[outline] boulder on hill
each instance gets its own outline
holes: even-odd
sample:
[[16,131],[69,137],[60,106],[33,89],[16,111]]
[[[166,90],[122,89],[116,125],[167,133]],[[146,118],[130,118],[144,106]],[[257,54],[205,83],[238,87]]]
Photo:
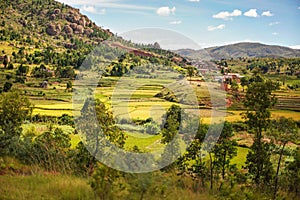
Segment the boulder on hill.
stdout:
[[73,30],[69,25],[65,25],[63,31],[68,35],[72,35],[73,34]]
[[161,48],[158,42],[155,42],[153,46],[155,49],[161,49]]
[[74,32],[76,30],[77,24],[75,23],[71,23],[70,26],[73,30]]
[[80,18],[79,22],[78,20],[78,24],[84,27],[86,26],[86,22],[85,18],[81,17],[83,18]]
[[54,12],[52,12],[56,15],[57,15],[61,13],[61,10],[59,9],[54,9]]
[[81,25],[77,25],[75,31],[74,30],[75,34],[83,34],[84,32],[84,27]]
[[51,20],[55,20],[56,19],[56,15],[54,14],[52,14],[49,19]]
[[80,19],[80,16],[77,14],[69,14],[66,18],[66,20],[72,23],[76,23],[77,24]]
[[92,34],[94,32],[93,29],[89,28],[88,28],[84,30],[84,34],[88,36]]
[[59,24],[56,25],[56,30],[60,33],[62,30],[61,25]]
[[56,25],[52,24],[48,24],[48,25],[46,29],[46,33],[51,36],[56,36],[61,32],[57,29]]

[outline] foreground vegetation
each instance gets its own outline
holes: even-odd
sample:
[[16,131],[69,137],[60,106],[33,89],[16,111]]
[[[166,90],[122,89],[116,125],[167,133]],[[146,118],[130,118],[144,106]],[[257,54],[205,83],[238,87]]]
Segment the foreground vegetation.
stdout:
[[[216,145],[209,152],[205,150],[210,148],[210,141],[214,140],[215,135],[220,129],[218,124],[211,125],[211,130],[208,132],[208,124],[200,123],[195,139],[185,153],[173,164],[164,168],[159,172],[144,174],[138,174],[122,173],[97,162],[93,156],[86,150],[82,142],[71,144],[78,136],[74,129],[65,129],[69,127],[74,127],[74,119],[67,115],[57,118],[31,116],[32,106],[29,100],[17,91],[12,91],[2,94],[1,111],[1,181],[5,182],[5,187],[1,188],[1,197],[9,199],[25,198],[28,194],[28,190],[34,189],[36,198],[50,198],[81,199],[89,198],[112,199],[119,198],[140,199],[173,199],[181,195],[183,199],[212,199],[216,198],[245,199],[264,199],[297,198],[299,189],[297,183],[299,179],[299,148],[294,147],[299,143],[299,129],[297,123],[292,119],[282,117],[271,120],[270,109],[276,104],[276,97],[272,94],[278,85],[256,73],[250,82],[243,103],[245,110],[243,114],[246,124],[239,122],[232,123],[226,122]],[[124,126],[129,130],[133,130],[126,120],[118,121],[119,125],[115,125],[110,111],[101,100],[95,100],[97,115],[100,121],[105,119],[106,123],[102,124],[102,129],[107,130],[104,135],[97,135],[99,142],[103,136],[120,147],[134,152],[153,151],[161,148],[162,155],[160,163],[172,158],[177,154],[170,155],[164,146],[174,139],[182,143],[190,134],[186,128],[178,135],[181,109],[180,105],[173,104],[168,109],[165,124],[161,126],[161,131],[155,132],[160,129],[147,129],[147,125],[156,127],[154,119],[140,119],[133,122],[137,124],[144,125],[145,129],[125,132],[118,128]],[[41,133],[34,129],[21,130],[24,122],[44,121],[47,125]],[[90,132],[83,133],[86,142],[95,137]],[[10,184],[17,185],[21,193],[13,191]],[[136,134],[145,135],[144,139],[135,140]],[[246,133],[253,133],[251,137],[241,138]],[[174,146],[176,151],[181,152],[180,146]],[[89,115],[86,109],[83,114]],[[148,135],[143,132],[149,130]],[[203,140],[207,134],[207,141]],[[9,195],[11,191],[15,196]],[[55,181],[55,186],[50,184]]]

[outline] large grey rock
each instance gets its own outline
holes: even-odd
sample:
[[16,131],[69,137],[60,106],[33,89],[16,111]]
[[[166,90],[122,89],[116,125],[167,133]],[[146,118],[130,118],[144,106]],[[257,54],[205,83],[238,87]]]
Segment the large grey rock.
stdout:
[[58,35],[60,31],[56,29],[56,25],[52,24],[48,24],[47,28],[46,29],[46,33],[51,36],[57,36]]
[[84,32],[84,27],[81,25],[77,25],[76,30],[75,28],[75,33],[79,34],[83,34]]
[[66,34],[68,35],[72,35],[73,34],[73,30],[69,25],[65,25],[64,29],[63,29]]
[[80,18],[79,22],[78,20],[78,24],[84,27],[86,26],[86,22],[85,18],[81,17],[83,18]]

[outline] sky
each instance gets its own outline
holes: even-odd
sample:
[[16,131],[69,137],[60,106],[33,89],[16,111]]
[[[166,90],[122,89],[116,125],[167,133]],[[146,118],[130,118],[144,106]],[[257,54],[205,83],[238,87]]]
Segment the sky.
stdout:
[[202,48],[242,42],[258,42],[266,44],[285,46],[300,49],[300,0],[57,0],[77,8],[98,25],[119,35],[138,29],[149,28],[155,28],[164,29],[176,32],[192,40]]

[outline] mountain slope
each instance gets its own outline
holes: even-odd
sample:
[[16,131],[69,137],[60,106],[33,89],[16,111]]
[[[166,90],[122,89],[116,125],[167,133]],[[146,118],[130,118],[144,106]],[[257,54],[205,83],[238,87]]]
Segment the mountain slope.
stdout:
[[8,56],[11,63],[18,64],[36,65],[45,64],[51,68],[66,67],[70,67],[78,68],[82,63],[90,52],[103,41],[108,40],[113,43],[112,47],[131,53],[138,57],[154,57],[167,61],[179,63],[183,63],[184,59],[172,52],[165,51],[154,45],[140,45],[132,43],[116,36],[108,30],[103,29],[90,20],[87,16],[81,14],[79,10],[53,0],[1,0],[0,3],[0,65],[3,58]]
[[239,43],[235,44],[222,46],[206,48],[202,50],[181,49],[176,51],[178,54],[192,58],[196,58],[209,59],[208,55],[213,59],[231,58],[246,57],[300,57],[300,50],[297,50],[286,47],[262,44],[258,43]]

